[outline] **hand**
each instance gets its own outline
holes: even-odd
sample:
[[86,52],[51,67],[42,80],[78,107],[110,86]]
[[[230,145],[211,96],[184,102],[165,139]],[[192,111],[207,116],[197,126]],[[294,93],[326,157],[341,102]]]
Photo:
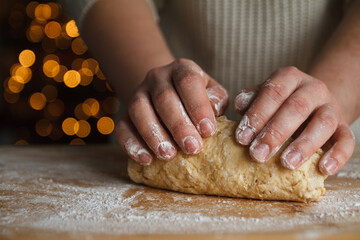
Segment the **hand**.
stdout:
[[147,76],[140,86],[136,89],[130,102],[126,113],[117,124],[115,134],[124,151],[133,159],[143,165],[148,165],[152,162],[154,154],[157,158],[165,161],[169,161],[176,155],[177,151],[176,145],[187,154],[196,154],[200,152],[203,146],[202,137],[209,137],[216,131],[215,115],[218,116],[222,114],[228,103],[228,95],[225,89],[208,75],[202,71],[200,67],[191,60],[183,59],[179,59],[166,66],[155,68],[148,72]]
[[326,143],[330,146],[319,162],[319,168],[323,174],[330,175],[341,169],[352,155],[355,144],[354,135],[345,121],[339,105],[323,82],[308,75],[293,67],[286,67],[273,73],[265,83],[253,89],[244,89],[235,99],[235,110],[244,115],[236,131],[236,140],[243,145],[250,145],[250,154],[253,160],[260,163],[267,161],[279,149],[281,145],[299,129],[300,134],[296,138],[284,151],[281,156],[281,162],[284,167],[293,170],[298,168],[319,148]]

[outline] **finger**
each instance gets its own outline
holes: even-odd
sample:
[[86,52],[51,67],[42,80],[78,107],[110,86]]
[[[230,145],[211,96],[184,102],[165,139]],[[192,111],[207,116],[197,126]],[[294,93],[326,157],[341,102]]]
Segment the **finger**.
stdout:
[[255,99],[259,91],[259,87],[255,87],[257,88],[249,88],[241,90],[234,100],[234,105],[235,111],[242,115],[246,112],[252,103]]
[[215,133],[216,127],[214,113],[211,106],[208,96],[206,92],[206,87],[208,80],[206,76],[201,69],[194,62],[185,59],[181,59],[176,62],[172,76],[172,80],[184,106],[188,115],[197,129],[201,136],[205,137],[209,137]]
[[338,123],[338,117],[335,111],[331,105],[324,105],[317,110],[308,124],[303,131],[284,151],[281,156],[281,162],[284,167],[289,169],[294,170],[301,166],[312,155],[322,146],[328,141],[335,131],[337,127]]
[[321,159],[319,164],[319,168],[322,173],[326,175],[331,175],[335,173],[342,168],[345,164],[350,158],[354,150],[355,144],[355,139],[353,134],[350,128],[346,124],[342,124],[344,125],[339,126],[336,131],[331,141],[334,142],[333,146],[325,153]]
[[176,150],[175,146],[170,137],[159,121],[150,102],[149,98],[145,92],[138,92],[132,100],[129,106],[128,113],[131,120],[140,135],[144,140],[148,146],[155,154],[159,159],[168,161],[172,159],[176,154]]
[[155,107],[156,111],[167,128],[169,130],[175,141],[186,154],[196,154],[200,152],[203,146],[202,139],[186,112],[175,90],[171,84],[167,81],[164,81],[156,83],[154,88],[151,92],[151,97]]
[[150,165],[153,160],[153,158],[148,149],[146,145],[139,137],[136,131],[130,122],[127,116],[121,119],[117,124],[115,130],[115,135],[117,140],[125,153],[126,153],[134,160],[139,163],[143,165]]
[[249,145],[254,138],[271,118],[286,99],[293,93],[303,80],[304,75],[300,71],[293,67],[288,67],[279,70],[272,74],[268,80],[263,84],[257,97],[252,104],[252,106],[247,110],[239,124],[239,125],[236,131],[236,140],[243,145]]
[[216,117],[217,116],[221,116],[224,112],[229,102],[229,96],[225,88],[224,88],[214,80],[213,79],[209,77],[209,81],[206,89],[207,95],[210,101],[211,106]]
[[279,148],[301,125],[310,115],[315,109],[324,104],[327,99],[324,93],[322,97],[320,90],[315,83],[305,84],[296,91],[285,101],[277,112],[256,137],[250,146],[250,154],[256,162],[266,162]]

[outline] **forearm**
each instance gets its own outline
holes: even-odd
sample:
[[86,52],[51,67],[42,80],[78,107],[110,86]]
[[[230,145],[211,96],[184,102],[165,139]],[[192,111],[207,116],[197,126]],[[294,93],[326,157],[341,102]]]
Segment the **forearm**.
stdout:
[[83,25],[83,36],[90,50],[100,62],[101,66],[110,82],[121,99],[126,103],[134,90],[145,78],[147,72],[152,68],[170,63],[174,59],[169,50],[154,18],[150,6],[143,0],[98,0],[86,15]]
[[309,70],[309,74],[325,82],[331,92],[341,106],[343,110],[345,120],[350,124],[359,117],[360,113],[360,28],[360,0],[355,0],[350,7],[347,13],[335,32],[311,66]]

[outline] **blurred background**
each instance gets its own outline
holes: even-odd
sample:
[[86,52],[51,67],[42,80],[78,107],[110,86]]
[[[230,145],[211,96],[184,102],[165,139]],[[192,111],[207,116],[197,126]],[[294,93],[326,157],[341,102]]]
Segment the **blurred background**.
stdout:
[[96,60],[92,57],[80,36],[75,22],[64,13],[60,5],[54,1],[44,1],[2,0],[0,4],[1,29],[0,36],[0,74],[2,82],[0,94],[0,122],[0,144],[13,144],[17,145],[34,144],[67,144],[78,145],[92,143],[104,143],[113,142],[111,136],[114,129],[114,122],[112,118],[120,111],[120,103],[113,92]]

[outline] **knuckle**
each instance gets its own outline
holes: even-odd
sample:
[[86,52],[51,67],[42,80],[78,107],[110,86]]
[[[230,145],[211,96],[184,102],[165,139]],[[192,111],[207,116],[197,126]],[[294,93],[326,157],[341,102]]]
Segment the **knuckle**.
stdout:
[[349,145],[354,147],[355,145],[355,137],[352,131],[348,126],[342,125],[340,131],[342,131],[341,136],[343,138],[347,140],[348,142],[349,140]]
[[283,74],[288,75],[297,75],[301,72],[300,71],[297,67],[293,66],[289,66],[285,67],[280,70]]
[[153,68],[149,70],[146,76],[146,79],[152,80],[158,78],[160,70],[160,68],[156,67],[157,68]]
[[328,95],[329,91],[326,84],[322,81],[317,79],[313,81],[314,87],[319,94],[318,95],[324,98],[326,98]]
[[258,128],[262,127],[266,123],[266,119],[267,119],[263,114],[259,112],[260,113],[248,114],[247,113],[249,120],[249,124],[250,126],[258,129]]
[[279,104],[283,102],[284,99],[286,99],[287,95],[286,87],[281,84],[271,84],[273,85],[265,86],[266,88],[264,92],[264,94],[274,101]]
[[179,58],[175,60],[174,63],[176,65],[183,65],[190,64],[194,64],[194,62],[192,60],[184,58]]
[[154,95],[154,101],[157,103],[163,104],[173,97],[174,97],[174,91],[172,89],[168,88],[164,88],[164,89],[157,90],[155,94]]
[[288,100],[288,105],[292,111],[294,111],[299,115],[303,117],[306,117],[310,111],[310,106],[309,102],[305,98],[297,96],[298,97],[293,97]]
[[198,73],[191,71],[186,71],[184,72],[183,72],[176,77],[175,78],[176,83],[181,87],[188,87],[195,83],[195,82],[199,80],[198,75]]
[[319,113],[318,118],[322,126],[324,126],[330,129],[335,129],[337,127],[338,123],[337,116],[336,118],[335,114],[329,111],[323,111]]
[[143,97],[136,95],[131,99],[131,100],[129,104],[128,111],[128,112],[131,116],[132,114],[133,113],[140,110],[147,104],[147,100]]
[[280,126],[279,128],[276,124],[271,124],[268,129],[267,131],[270,136],[271,136],[272,142],[276,145],[278,145],[283,142],[285,138],[285,133],[281,130]]

